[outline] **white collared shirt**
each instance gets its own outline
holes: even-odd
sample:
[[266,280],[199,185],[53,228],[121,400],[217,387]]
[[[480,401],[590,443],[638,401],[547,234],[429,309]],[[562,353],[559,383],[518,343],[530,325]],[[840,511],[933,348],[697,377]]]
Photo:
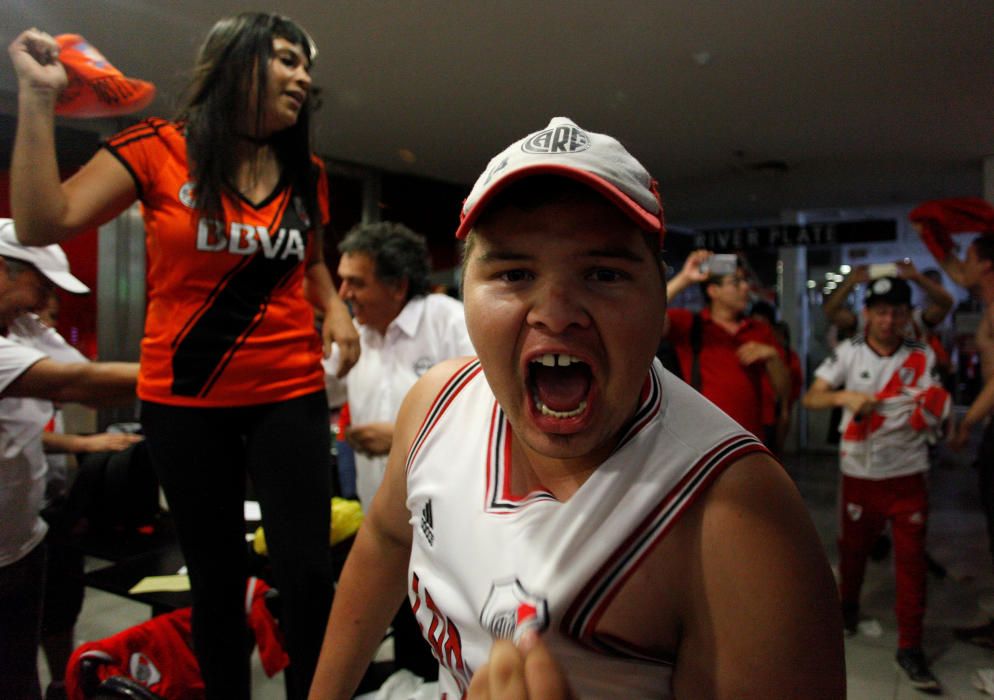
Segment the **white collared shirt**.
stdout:
[[[455,357],[475,354],[466,327],[462,303],[445,295],[432,294],[410,300],[382,334],[368,326],[358,325],[361,347],[360,359],[345,378],[352,426],[378,422],[394,422],[403,398],[419,377],[438,362]],[[387,455],[371,457],[356,453],[357,489],[364,510],[368,508],[385,472]]]

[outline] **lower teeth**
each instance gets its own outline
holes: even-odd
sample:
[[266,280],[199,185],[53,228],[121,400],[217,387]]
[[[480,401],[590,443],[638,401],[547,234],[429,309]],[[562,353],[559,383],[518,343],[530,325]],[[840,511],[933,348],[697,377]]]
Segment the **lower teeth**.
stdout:
[[556,411],[546,406],[538,397],[533,395],[536,406],[542,415],[562,419],[574,417],[579,415],[584,411],[587,406],[586,400],[582,400],[576,408],[570,411]]

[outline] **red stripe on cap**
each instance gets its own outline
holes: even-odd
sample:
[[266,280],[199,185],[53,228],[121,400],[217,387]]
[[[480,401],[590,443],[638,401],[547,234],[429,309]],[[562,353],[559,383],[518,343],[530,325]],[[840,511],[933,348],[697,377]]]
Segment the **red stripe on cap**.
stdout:
[[663,219],[663,211],[655,181],[652,182],[650,190],[655,197],[659,209],[658,213],[649,212],[616,186],[589,171],[556,164],[539,164],[514,170],[492,184],[483,194],[469,212],[463,215],[456,233],[456,239],[464,239],[483,211],[496,195],[510,184],[526,177],[542,174],[560,175],[578,181],[591,187],[610,201],[640,227],[645,230],[658,232],[662,245],[665,235],[665,227]]

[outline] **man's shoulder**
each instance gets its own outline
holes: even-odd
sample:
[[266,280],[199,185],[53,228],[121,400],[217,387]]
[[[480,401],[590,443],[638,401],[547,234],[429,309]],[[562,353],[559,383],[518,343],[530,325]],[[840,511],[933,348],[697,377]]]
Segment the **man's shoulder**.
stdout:
[[420,426],[438,397],[450,387],[465,384],[478,374],[480,370],[478,361],[472,357],[458,357],[441,361],[426,371],[408,391],[398,416],[398,423],[402,422],[410,429],[415,429]]
[[446,294],[435,293],[431,293],[421,297],[425,307],[426,313],[442,317],[464,316],[464,308],[462,302]]
[[758,321],[752,318],[746,318],[743,322],[743,326],[740,332],[740,336],[744,339],[770,344],[775,344],[779,347],[772,329],[770,325],[763,321]]
[[689,336],[689,330],[693,322],[695,312],[684,308],[668,308],[666,312],[667,316],[667,325],[668,331],[667,338],[672,342],[684,342]]
[[11,383],[36,363],[47,357],[45,353],[9,337],[0,336],[0,392],[4,391]]
[[444,346],[456,349],[448,351],[459,353],[472,352],[468,339],[468,335],[463,304],[458,300],[443,294],[429,294],[422,298],[423,310],[422,321],[414,335],[430,342],[442,342]]
[[14,334],[4,336],[0,336],[0,350],[6,358],[18,357],[41,356],[46,356],[43,352],[35,348],[24,339]]

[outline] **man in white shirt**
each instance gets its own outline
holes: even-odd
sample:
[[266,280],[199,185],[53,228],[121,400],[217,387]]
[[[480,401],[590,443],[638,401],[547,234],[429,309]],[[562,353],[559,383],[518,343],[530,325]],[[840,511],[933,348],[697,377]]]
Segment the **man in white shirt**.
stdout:
[[[361,357],[346,378],[351,424],[345,436],[356,452],[356,486],[363,509],[367,511],[383,478],[392,441],[397,413],[407,392],[426,371],[444,359],[475,354],[466,327],[462,303],[446,295],[429,294],[429,258],[424,238],[400,224],[387,222],[357,226],[339,245],[341,256],[338,273],[342,280],[340,295],[351,306],[360,335]],[[437,675],[437,665],[405,603],[394,622],[395,663],[425,678]]]
[[357,485],[359,498],[366,510],[382,479],[393,436],[393,424],[403,398],[420,376],[440,361],[474,353],[467,331],[461,302],[442,294],[429,294],[429,264],[427,247],[423,238],[401,224],[385,222],[358,226],[349,233],[338,247],[342,255],[337,272],[342,280],[340,295],[351,307],[360,333],[361,359],[346,378],[351,421],[346,437],[357,453]]
[[25,313],[42,306],[53,284],[73,293],[85,293],[89,289],[69,272],[67,259],[59,246],[25,247],[18,244],[11,220],[0,221],[0,326],[5,334],[0,337],[0,523],[0,647],[0,698],[40,698],[36,661],[40,629],[45,553],[41,544],[47,528],[40,515],[45,488],[46,465],[42,444],[43,429],[54,413],[52,401],[80,401],[90,403],[115,403],[134,396],[137,363],[63,363],[50,359],[44,352],[6,337],[6,331]]

